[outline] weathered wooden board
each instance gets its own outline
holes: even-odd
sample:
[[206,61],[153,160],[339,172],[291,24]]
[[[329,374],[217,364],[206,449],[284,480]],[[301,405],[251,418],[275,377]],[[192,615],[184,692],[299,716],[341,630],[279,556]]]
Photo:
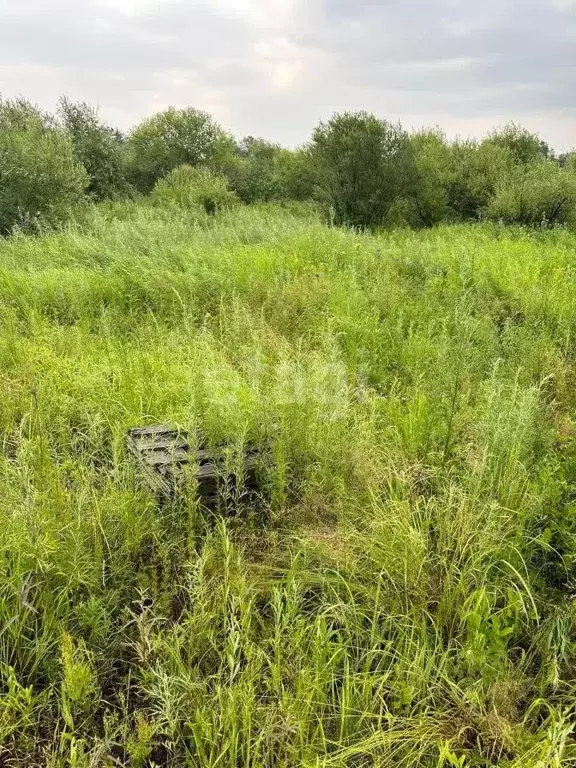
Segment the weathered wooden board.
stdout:
[[[187,433],[171,425],[165,424],[158,424],[130,429],[127,438],[127,445],[137,464],[143,479],[153,493],[157,493],[166,498],[173,498],[178,494],[187,476],[192,473],[196,479],[199,497],[204,505],[214,509],[218,503],[218,498],[235,489],[238,484],[237,478],[226,470],[223,453],[206,448],[191,451]],[[243,488],[248,490],[256,487],[256,468],[259,451],[251,446],[245,451],[242,482]]]

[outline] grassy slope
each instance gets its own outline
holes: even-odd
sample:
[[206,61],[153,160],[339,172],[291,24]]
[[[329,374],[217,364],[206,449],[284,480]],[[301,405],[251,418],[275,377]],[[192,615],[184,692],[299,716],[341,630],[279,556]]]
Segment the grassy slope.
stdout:
[[[337,230],[274,209],[244,209],[202,226],[137,207],[117,221],[97,214],[88,230],[0,243],[0,478],[0,683],[0,749],[5,765],[314,766],[567,766],[573,764],[574,606],[572,501],[576,282],[575,238],[564,233],[529,235],[494,229],[460,227],[370,237]],[[248,512],[226,523],[206,524],[190,498],[161,512],[134,484],[122,441],[129,425],[172,420],[239,449],[246,440],[266,446],[269,520]]]

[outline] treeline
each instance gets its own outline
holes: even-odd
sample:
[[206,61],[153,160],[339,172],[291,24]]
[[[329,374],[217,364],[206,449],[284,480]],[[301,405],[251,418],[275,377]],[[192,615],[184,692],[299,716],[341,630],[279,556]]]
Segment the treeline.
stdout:
[[439,129],[408,133],[402,126],[363,112],[338,114],[316,127],[308,144],[291,150],[252,136],[238,142],[208,114],[192,108],[171,108],[147,118],[126,136],[102,122],[93,106],[61,99],[55,114],[46,114],[25,99],[0,100],[0,233],[7,234],[16,228],[28,229],[65,220],[85,201],[121,200],[146,196],[151,203],[203,209],[206,215],[233,204],[276,201],[315,201],[335,224],[362,227],[405,225],[425,228],[441,222],[488,219],[530,226],[576,225],[576,152],[558,156],[538,136],[512,123],[481,140],[449,141]]

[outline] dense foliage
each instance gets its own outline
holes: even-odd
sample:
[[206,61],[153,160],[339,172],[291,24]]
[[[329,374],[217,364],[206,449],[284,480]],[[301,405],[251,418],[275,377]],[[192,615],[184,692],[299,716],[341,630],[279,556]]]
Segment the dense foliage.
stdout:
[[149,192],[158,180],[179,166],[185,164],[193,166],[202,165],[217,167],[232,153],[234,145],[233,140],[207,113],[192,108],[180,109],[170,108],[147,119],[133,130],[127,140],[127,157],[130,174],[137,188],[143,192]]
[[[481,140],[449,140],[438,130],[422,130],[409,134],[401,126],[364,112],[340,113],[315,128],[308,144],[292,150],[251,135],[238,142],[208,114],[193,108],[169,108],[148,118],[125,136],[103,123],[92,106],[61,99],[56,119],[42,114],[27,101],[0,102],[1,130],[0,229],[4,235],[16,225],[40,226],[68,219],[74,206],[84,198],[100,201],[150,195],[159,182],[183,164],[226,180],[229,189],[244,203],[309,201],[322,210],[327,222],[361,228],[407,226],[416,228],[433,226],[440,223],[488,219],[534,227],[572,226],[576,220],[574,152],[557,156],[540,137],[511,122]],[[181,188],[186,171],[178,183]]]
[[[575,390],[576,238],[569,231],[530,231],[483,224],[375,234],[326,226],[302,205],[302,216],[273,205],[219,207],[210,216],[186,196],[187,187],[226,191],[218,176],[185,167],[158,183],[154,194],[171,200],[100,204],[84,224],[34,237],[21,234],[0,241],[0,761],[7,768],[154,768],[352,768],[569,768],[576,763],[575,719],[576,669],[576,394]],[[135,474],[125,443],[127,428],[153,422],[176,422],[236,463],[246,444],[261,448],[260,497],[247,502],[232,492],[219,519],[200,510],[192,481],[173,502],[158,504]]]
[[239,199],[229,188],[226,178],[203,167],[195,168],[188,165],[181,165],[157,182],[151,196],[153,202],[162,206],[169,206],[174,205],[189,211],[203,212],[208,215],[214,215],[217,211],[233,207],[239,203]]
[[83,166],[78,162],[70,139],[45,116],[25,101],[0,101],[0,235],[10,233],[16,227],[27,229],[36,229],[48,223],[55,224],[68,218],[74,206],[82,201],[88,182],[87,174]]
[[294,151],[283,148],[279,145],[251,137],[247,137],[237,146],[236,157],[228,165],[225,171],[230,180],[232,186],[242,200],[247,203],[292,200],[302,201],[312,198],[314,193],[315,177],[310,164],[309,153],[302,149]]
[[510,223],[530,225],[552,226],[558,224],[573,224],[576,220],[576,172],[564,172],[557,164],[541,160],[517,167],[504,178],[498,180],[495,186],[494,193],[487,206],[486,213],[488,217]]
[[58,109],[58,116],[65,133],[69,136],[79,163],[84,166],[88,175],[88,195],[95,200],[102,200],[118,198],[124,196],[129,192],[121,146],[122,137],[119,133],[101,122],[95,109],[88,104],[76,104],[66,99],[61,99]]
[[332,207],[335,223],[359,226],[384,224],[392,204],[407,193],[411,171],[410,145],[408,136],[400,127],[366,113],[361,112],[336,115],[327,123],[321,123],[313,133],[311,151],[321,198]]

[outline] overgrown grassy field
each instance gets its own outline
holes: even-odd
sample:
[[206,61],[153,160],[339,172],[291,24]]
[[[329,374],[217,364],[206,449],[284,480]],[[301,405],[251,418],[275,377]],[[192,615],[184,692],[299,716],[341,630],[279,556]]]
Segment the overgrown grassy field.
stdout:
[[[533,768],[575,765],[576,455],[573,434],[576,399],[576,236],[561,232],[531,233],[477,225],[370,235],[324,227],[314,216],[277,208],[245,208],[198,223],[148,206],[101,209],[80,227],[35,238],[18,236],[0,243],[0,691],[0,763],[5,766],[161,766],[288,768],[511,766]],[[214,445],[228,445],[232,464],[248,442],[262,446],[262,501],[215,520],[200,512],[193,489],[161,508],[137,481],[124,445],[127,428],[156,421],[177,423]]]

